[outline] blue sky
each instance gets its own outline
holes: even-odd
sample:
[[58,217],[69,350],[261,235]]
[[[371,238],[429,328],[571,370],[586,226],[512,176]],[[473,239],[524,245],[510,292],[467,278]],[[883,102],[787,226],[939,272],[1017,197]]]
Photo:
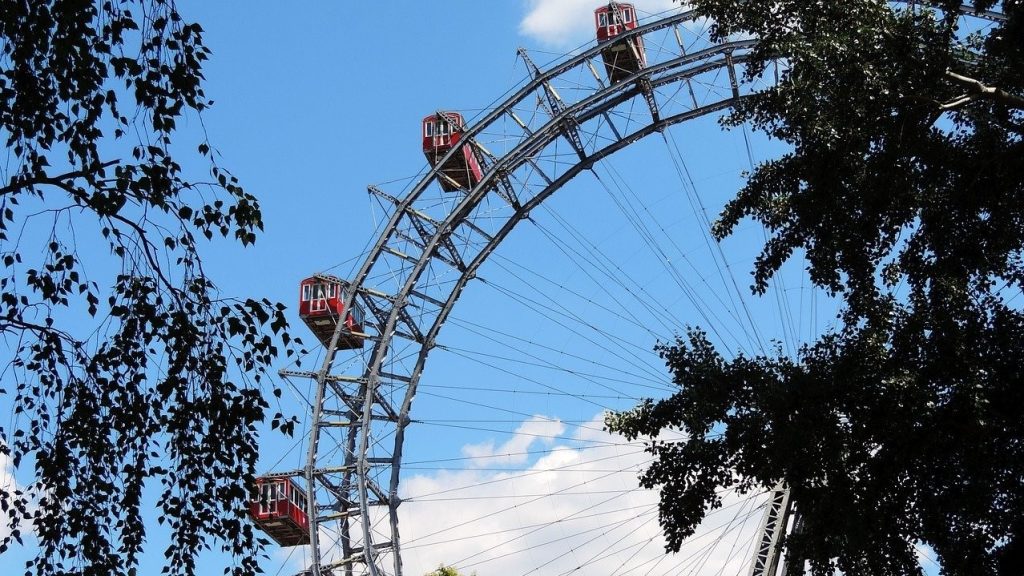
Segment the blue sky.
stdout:
[[[654,495],[635,490],[636,471],[645,459],[636,447],[612,441],[599,429],[602,410],[626,408],[642,396],[665,394],[669,379],[652,348],[692,324],[708,324],[681,295],[663,261],[620,210],[615,198],[629,201],[675,262],[723,318],[740,313],[730,303],[730,281],[698,273],[716,259],[696,210],[713,218],[749,168],[748,142],[755,161],[778,150],[755,135],[723,134],[713,118],[686,123],[663,140],[654,137],[595,167],[600,180],[584,174],[539,210],[534,222],[508,239],[465,293],[425,371],[406,448],[402,528],[408,574],[419,574],[442,562],[457,563],[480,574],[559,573],[576,564],[595,574],[635,565],[635,573],[676,573],[686,569],[739,569],[745,548],[757,517],[755,501],[727,496],[725,514],[715,517],[690,551],[664,561],[654,519]],[[426,167],[419,143],[420,119],[438,109],[460,110],[469,119],[488,109],[527,74],[515,50],[523,45],[541,66],[590,41],[593,0],[523,0],[348,3],[350,2],[188,1],[178,4],[184,15],[201,23],[213,56],[206,68],[206,92],[217,103],[201,119],[223,162],[262,203],[266,230],[255,246],[244,251],[218,242],[207,251],[207,268],[225,295],[267,298],[293,305],[299,280],[320,270],[346,277],[359,264],[383,217],[382,207],[365,193],[368,183],[397,192]],[[750,305],[766,345],[774,339],[786,350],[827,328],[834,309],[810,289],[797,266],[767,299]],[[727,271],[745,292],[761,229],[746,227],[723,245]],[[264,469],[301,467],[302,445],[267,433]],[[611,262],[633,288],[598,277],[580,250],[592,247]],[[267,573],[286,573],[301,566],[304,552],[268,549]],[[642,15],[666,9],[668,0],[636,2]],[[155,573],[163,547],[155,534],[149,568]],[[293,331],[313,343],[293,311]],[[198,135],[200,123],[194,118],[183,134]],[[549,494],[527,507],[523,499],[534,493]],[[638,303],[647,299],[660,301],[654,313]],[[210,573],[220,573],[219,558],[209,556]],[[687,200],[687,189],[703,198],[700,207]],[[317,366],[317,350],[312,349],[306,366]],[[690,179],[673,167],[680,160]]]

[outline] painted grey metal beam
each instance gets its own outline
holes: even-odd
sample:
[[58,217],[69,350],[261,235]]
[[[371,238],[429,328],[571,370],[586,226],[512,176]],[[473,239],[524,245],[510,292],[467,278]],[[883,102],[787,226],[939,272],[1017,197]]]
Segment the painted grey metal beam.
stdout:
[[[426,251],[414,265],[397,296],[385,295],[393,307],[382,324],[381,337],[375,342],[361,385],[361,394],[364,399],[362,426],[352,428],[351,447],[345,458],[353,458],[359,471],[355,478],[364,547],[345,546],[348,551],[359,551],[371,576],[382,574],[374,558],[376,550],[394,550],[396,574],[402,574],[395,498],[388,501],[393,539],[385,542],[373,542],[375,535],[368,521],[369,492],[383,492],[367,476],[371,464],[368,458],[370,432],[381,374],[380,368],[390,346],[390,339],[399,336],[395,323],[407,321],[401,316],[410,302],[407,297],[418,291],[416,283],[439,245],[460,226],[470,227],[468,216],[503,169],[509,174],[517,166],[531,163],[534,156],[545,144],[564,132],[562,122],[579,121],[606,112],[615,104],[643,94],[634,88],[611,88],[555,114],[545,128],[526,139],[531,144],[518,146],[509,154],[496,161],[483,182],[472,190],[440,224]],[[481,233],[488,243],[469,264],[434,320],[434,325],[423,339],[420,356],[412,373],[395,431],[395,449],[391,456],[392,482],[387,497],[396,496],[405,426],[409,421],[409,410],[422,366],[438,328],[442,325],[462,289],[482,262],[529,208],[535,205],[597,159],[602,158],[666,126],[728,107],[732,100],[704,105],[690,112],[652,123],[588,157],[549,183],[544,193],[525,203],[497,234]],[[354,291],[346,291],[345,306],[351,306],[356,292],[366,298],[364,283],[397,229],[397,224],[437,176],[436,167],[399,202],[384,231],[353,279]],[[601,47],[594,47],[545,71],[541,71],[502,105],[491,111],[479,123],[467,129],[467,136],[472,137],[484,130],[500,116],[511,112],[515,106],[540,89],[549,95],[550,80],[595,57]],[[650,81],[652,87],[690,78],[694,74],[670,73],[671,69],[685,66],[681,59],[692,58],[684,54],[670,65],[665,63],[637,72],[627,82]],[[329,389],[327,379],[343,324],[339,324],[328,347],[323,367],[317,375],[318,387],[313,416],[317,422],[324,413],[323,397]],[[692,19],[693,12],[685,12],[637,28],[621,35],[623,39],[639,36]],[[313,426],[304,474],[312,487],[312,468],[317,456],[318,426]],[[311,527],[312,549],[315,562],[313,573],[319,576],[321,568],[316,529]],[[691,70],[720,68],[722,63],[696,65]],[[439,164],[460,151],[455,146]],[[346,574],[350,574],[353,561],[346,564]],[[342,529],[347,533],[349,525],[343,521]],[[690,59],[689,64],[701,61],[699,57]],[[332,564],[322,568],[331,569],[340,565]],[[311,514],[311,524],[315,524],[316,516]],[[716,47],[715,54],[725,53]]]
[[[648,77],[642,76],[637,81],[639,87],[642,95],[651,113],[652,123],[659,123],[661,115],[660,111],[654,96],[654,91],[652,86]],[[634,61],[638,63],[639,66],[643,67],[645,56],[639,51],[638,42],[630,40],[622,40],[633,54]],[[615,2],[610,2],[609,5],[612,9],[613,24],[621,26],[625,29],[625,22],[620,5]],[[618,35],[616,38],[607,40],[609,42],[620,42]]]
[[[579,130],[579,125],[574,117],[566,117],[558,126],[582,162],[587,161],[587,156]],[[560,96],[549,81],[545,80],[542,86],[550,117],[561,116],[566,107]],[[532,60],[525,49],[521,47],[516,51],[527,65],[535,77],[542,77],[543,73]]]
[[[359,383],[363,382],[363,378],[354,376],[333,374],[331,375],[325,375],[323,378],[325,382],[340,382]],[[283,377],[295,377],[317,379],[320,373],[305,371],[279,370],[279,375]]]
[[759,536],[756,543],[749,576],[775,576],[781,554],[781,544],[788,520],[791,505],[789,489],[780,481],[769,494],[769,499],[758,532]]
[[[606,94],[597,95],[566,108],[560,116],[578,113],[583,114],[584,107],[600,102],[598,106],[586,113],[590,115],[600,113],[601,105],[609,108],[619,102],[637,96],[638,90],[635,83],[623,84],[607,88],[608,92],[627,92],[619,97],[610,97]],[[483,198],[494,176],[493,172],[488,174],[463,200],[453,211],[440,230],[449,230],[455,227],[459,221],[469,214],[469,206]],[[523,163],[538,145],[538,141],[549,141],[556,136],[550,131],[537,132],[533,136],[534,141],[524,141],[502,159],[504,163],[511,165]],[[400,468],[405,425],[400,423],[395,432],[396,437],[390,494],[397,495],[397,487]],[[439,321],[435,319],[435,325],[439,328],[465,283],[471,279],[480,263],[475,266],[471,265],[458,282],[459,286],[439,314]],[[703,109],[697,113],[689,112],[683,117],[674,117],[652,125],[652,130],[657,131],[671,124],[728,107],[730,101],[724,101],[714,106]],[[407,423],[412,398],[415,394],[415,384],[422,369],[422,361],[418,361],[413,374],[413,383],[409,385],[405,399],[399,413],[401,419]],[[425,269],[427,262],[423,260],[414,267],[400,293],[410,290],[414,287],[419,274]],[[598,155],[601,158],[638,140],[647,134],[633,134],[608,147],[608,152]],[[547,188],[552,192],[560,187],[580,170],[590,165],[582,162],[572,168],[570,176],[564,175]],[[698,53],[680,60],[686,63],[700,62],[704,57],[723,53],[720,49],[703,54]],[[396,310],[382,328],[382,333],[386,334],[393,329],[399,317]],[[723,60],[711,66],[694,66],[693,75],[725,65]],[[510,221],[518,222],[535,202],[528,202]],[[495,246],[504,235],[498,234],[487,246]],[[367,373],[372,376],[376,369],[372,361]],[[437,332],[433,330],[426,335],[427,341],[433,341],[431,334],[435,336]],[[393,521],[393,532],[397,533],[397,513]],[[555,117],[550,120],[549,125],[559,122],[563,118]],[[430,350],[425,349],[420,352],[423,361]],[[654,67],[648,70],[666,70],[668,66]],[[668,83],[675,79],[661,79],[658,83]],[[441,239],[436,238],[432,241],[436,245]],[[363,443],[368,430],[364,429]],[[426,253],[433,248],[429,244]],[[396,549],[396,557],[400,558],[400,554]]]

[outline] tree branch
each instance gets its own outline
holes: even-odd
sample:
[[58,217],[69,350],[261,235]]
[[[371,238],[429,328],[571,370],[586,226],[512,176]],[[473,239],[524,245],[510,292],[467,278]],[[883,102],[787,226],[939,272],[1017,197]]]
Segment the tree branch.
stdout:
[[[179,305],[182,303],[182,290],[174,286],[166,276],[156,259],[156,248],[150,240],[148,232],[139,224],[117,213],[102,216],[110,220],[115,220],[133,229],[139,238],[139,247],[153,272]],[[66,181],[58,178],[49,180],[45,183],[61,188],[73,197],[77,197],[81,193]]]
[[65,181],[87,176],[120,162],[120,160],[113,160],[101,164],[91,169],[85,169],[69,172],[58,176],[24,180],[24,181],[13,182],[3,187],[0,187],[0,195],[12,193],[30,186],[45,184],[50,185],[59,185]]
[[992,100],[1010,107],[1018,109],[1024,109],[1024,97],[1012,94],[998,87],[986,85],[978,80],[958,74],[950,70],[946,70],[945,76],[954,81],[969,88],[973,94],[965,94],[951,101],[941,105],[942,110],[948,110],[960,107],[979,98]]
[[112,214],[107,217],[121,222],[135,230],[142,244],[140,248],[148,262],[150,267],[177,303],[181,305],[182,291],[173,285],[170,281],[164,274],[162,269],[156,260],[154,245],[150,242],[148,233],[142,226],[118,214]]
[[41,335],[45,333],[55,334],[62,340],[72,345],[77,349],[81,347],[81,342],[73,338],[69,333],[51,326],[45,326],[27,322],[15,317],[7,317],[0,320],[0,332],[5,332],[11,328],[19,330],[27,330]]

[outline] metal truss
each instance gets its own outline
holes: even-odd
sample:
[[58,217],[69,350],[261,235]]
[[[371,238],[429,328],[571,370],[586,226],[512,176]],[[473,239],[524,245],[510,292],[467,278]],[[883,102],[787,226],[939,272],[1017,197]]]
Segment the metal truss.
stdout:
[[[372,186],[369,191],[389,209],[388,221],[346,290],[346,310],[357,302],[367,311],[366,326],[368,348],[361,374],[332,374],[343,326],[339,324],[316,372],[281,371],[284,377],[313,379],[316,385],[305,467],[282,475],[304,477],[308,489],[312,564],[306,573],[315,576],[402,576],[401,544],[397,512],[401,502],[398,495],[404,441],[420,376],[438,335],[460,295],[488,257],[530,211],[582,171],[619,150],[668,127],[730,108],[736,101],[773,82],[768,78],[745,81],[744,66],[756,40],[746,39],[713,44],[702,34],[696,13],[687,10],[622,33],[610,42],[642,38],[648,49],[646,66],[622,81],[611,83],[600,76],[602,44],[544,70],[534,65],[525,51],[520,51],[531,77],[506,100],[468,127],[459,143],[436,164],[442,166],[469,145],[481,163],[485,175],[472,189],[443,194],[435,183],[442,175],[434,168],[401,197]],[[778,548],[789,504],[788,490],[774,492],[758,548],[759,576],[772,574],[771,551]],[[487,134],[501,134],[504,150],[492,152],[482,144]],[[628,112],[636,103],[652,112],[641,121]],[[564,100],[558,86],[572,87],[573,101]],[[999,20],[999,13],[972,14]]]
[[772,576],[776,574],[780,557],[782,538],[789,518],[791,506],[790,490],[780,481],[770,494],[759,530],[759,534],[749,576]]

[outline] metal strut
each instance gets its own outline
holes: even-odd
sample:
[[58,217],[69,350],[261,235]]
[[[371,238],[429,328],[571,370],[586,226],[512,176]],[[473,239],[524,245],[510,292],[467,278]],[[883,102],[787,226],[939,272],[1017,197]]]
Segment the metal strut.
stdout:
[[[367,336],[375,345],[361,378],[329,375],[343,325],[339,322],[319,371],[309,373],[317,382],[306,463],[302,471],[309,493],[307,513],[310,519],[310,573],[314,576],[352,576],[354,571],[371,576],[402,576],[398,526],[398,487],[405,430],[418,381],[430,349],[464,288],[479,268],[520,221],[518,213],[481,231],[468,217],[493,186],[497,188],[501,168],[513,170],[531,164],[544,185],[528,198],[520,189],[523,212],[533,209],[591,164],[663,128],[722,110],[734,104],[736,95],[746,89],[733,65],[744,62],[756,41],[751,39],[698,49],[681,56],[657,61],[636,74],[633,84],[600,87],[571,105],[562,101],[552,87],[557,78],[568,77],[600,55],[603,46],[595,45],[541,73],[523,51],[519,52],[533,71],[533,78],[475,123],[464,135],[470,141],[508,115],[523,129],[524,138],[499,158],[478,189],[461,196],[447,214],[435,220],[415,208],[441,172],[434,168],[400,200],[384,196],[397,206],[352,280],[352,289],[346,291],[344,307],[349,310],[357,298],[372,298],[383,310],[430,303],[438,307],[437,313],[413,317],[423,322],[420,338],[403,332],[410,317],[392,309],[377,334]],[[590,154],[585,154],[579,127],[638,95],[638,81],[647,77],[657,87],[686,82],[728,65],[728,84],[696,99],[689,110],[676,111],[668,100],[663,103],[663,118],[604,145],[596,138],[588,143]],[[366,286],[377,277],[389,244],[405,217],[421,219],[427,231],[436,230],[414,265],[398,270],[400,290],[393,296]],[[761,530],[754,576],[768,576],[779,568],[783,534],[789,524],[798,532],[801,524],[784,485],[773,490]],[[430,260],[448,249],[443,242],[451,234],[459,247],[467,269],[455,282],[443,285],[444,293],[427,295],[420,280],[427,272]],[[409,376],[388,374],[383,368],[396,336],[417,341],[420,348]],[[580,162],[548,176],[535,163],[547,146],[557,146],[565,137],[580,156]],[[547,105],[554,121],[532,133],[513,111],[532,97]],[[693,12],[681,12],[625,33],[625,38],[637,38],[693,20]],[[318,526],[325,521],[339,521],[340,555],[321,556],[321,548],[334,543],[319,538]],[[390,486],[380,485],[380,466],[387,466],[386,439],[393,438]],[[383,523],[374,524],[370,506],[385,506],[389,515],[390,538]],[[1001,21],[1004,17],[961,7],[965,13]],[[378,563],[390,550],[395,567],[388,571]],[[400,408],[385,408],[382,396],[401,400]],[[730,48],[736,50],[725,65],[718,61]],[[338,441],[337,449],[320,450],[327,441]],[[799,557],[785,560],[799,572]],[[479,238],[486,244],[473,253]],[[353,410],[361,401],[363,410]]]
[[728,70],[730,82],[730,85],[734,99],[738,101],[740,98],[739,86],[733,58],[731,50],[725,54],[725,58]]
[[[336,326],[330,342],[326,349],[324,361],[320,371],[306,375],[313,378],[317,381],[316,397],[313,406],[312,421],[306,463],[301,472],[306,482],[307,496],[307,516],[309,521],[310,541],[310,551],[313,561],[310,572],[310,576],[329,576],[332,570],[322,570],[320,562],[321,554],[319,543],[319,512],[315,497],[317,482],[334,488],[325,477],[326,471],[319,466],[317,458],[321,427],[326,427],[323,419],[325,402],[328,392],[333,390],[340,380],[332,377],[329,373],[344,326],[344,322],[339,322]],[[347,552],[350,548],[350,542],[348,525],[346,520],[342,527],[342,548]],[[355,450],[350,449],[345,453],[344,463],[346,467],[352,465],[356,460]],[[352,439],[360,423],[358,418],[354,418],[347,423]],[[347,508],[348,504],[333,491],[336,499],[335,506]],[[346,308],[351,305],[354,294],[348,294]],[[345,570],[346,576],[351,575],[351,566],[347,566]],[[349,478],[349,474],[342,472],[345,478]],[[359,415],[353,411],[354,417]],[[371,565],[371,572],[375,571]],[[289,375],[283,372],[284,377]]]
[[[601,77],[593,63],[593,60],[587,60],[586,65],[593,76],[599,88],[604,90],[605,86],[604,80]],[[616,139],[621,141],[622,135],[614,123],[610,114],[606,111],[602,111],[602,117],[604,118]]]
[[[791,551],[787,551],[787,556],[780,576],[803,576],[804,572],[805,563],[803,558],[792,554]],[[791,534],[801,534],[804,530],[804,523],[803,518],[798,508],[794,504],[793,508],[797,508],[792,513],[793,520]]]
[[[673,25],[673,32],[682,56],[686,56],[687,52],[686,47],[684,42],[678,25]],[[700,107],[690,78],[686,78],[685,83],[687,87],[694,110]]]
[[640,91],[650,110],[653,123],[657,123],[661,120],[659,109],[656,101],[654,97],[653,87],[650,80],[646,75],[637,80]]
[[[647,75],[642,75],[637,81],[637,85],[650,110],[653,122],[657,124],[660,120],[660,111],[654,96],[653,85]],[[640,50],[638,41],[627,40],[626,43],[636,62],[639,70],[643,70],[646,66],[646,59],[644,54]],[[621,13],[621,8],[617,2],[610,2],[609,5],[612,14],[613,24],[620,26],[622,30],[626,30],[625,25],[625,21]]]
[[[404,325],[411,331],[402,337],[422,344],[424,341],[423,336],[411,315],[402,307],[399,312],[399,318]],[[380,327],[385,326],[388,318],[389,312],[370,297],[364,297],[363,301],[377,320]],[[396,331],[397,336],[402,334]]]
[[[517,211],[521,208],[521,204],[510,181],[507,171],[499,171],[496,176],[498,185],[494,191]],[[489,170],[494,169],[497,158],[474,138],[468,138],[471,151],[481,166]],[[435,113],[461,132],[465,132],[466,128],[455,115],[441,110]]]
[[771,491],[769,501],[759,529],[759,535],[749,576],[775,576],[780,556],[782,539],[787,525],[791,509],[790,491],[781,480]]
[[[404,206],[403,213],[422,220],[429,223],[437,229],[442,225],[442,223],[428,215],[410,206]],[[368,188],[368,192],[390,202],[400,209],[403,205],[402,201],[374,186],[370,185]],[[463,224],[488,242],[492,240],[491,235],[467,219]],[[363,288],[363,292],[371,289]],[[378,293],[380,296],[384,293]]]
[[[575,117],[570,116],[560,122],[559,126],[582,162],[587,162],[587,157],[579,131],[579,125]],[[553,117],[560,115],[565,109],[565,104],[549,81],[543,80],[543,86],[549,114]],[[543,76],[541,71],[529,56],[524,48],[520,47],[516,50],[519,55],[529,67],[535,78]]]
[[[549,186],[554,181],[549,177],[539,165],[535,159],[531,157],[527,157],[524,161],[532,167],[536,174],[540,176]],[[506,113],[520,128],[528,137],[533,137],[533,132],[529,127],[512,109],[508,109]]]
[[[275,474],[271,477],[300,476],[305,478],[307,486],[307,515],[309,519],[311,553],[315,559],[305,576],[332,576],[339,574],[333,570],[342,568],[344,576],[353,576],[352,565],[323,566],[320,562],[319,527],[323,522],[340,521],[340,542],[344,556],[358,562],[363,559],[350,554],[353,549],[349,520],[357,517],[362,513],[351,499],[352,475],[358,471],[358,460],[354,447],[355,433],[362,424],[360,420],[360,396],[365,393],[365,379],[342,375],[330,375],[323,369],[319,372],[304,372],[284,370],[279,371],[280,377],[299,377],[315,379],[317,383],[317,392],[311,434],[310,454],[315,455],[318,447],[321,428],[348,428],[348,445],[345,451],[342,466],[318,467],[315,456],[309,456],[303,469]],[[334,393],[349,409],[342,415],[346,420],[326,420],[322,416],[338,412],[322,408],[329,393]],[[343,324],[339,323],[327,352],[325,367],[330,365]],[[333,502],[329,504],[317,504],[315,496],[317,486],[321,486],[333,496]],[[342,389],[341,384],[358,384],[360,391],[356,396]],[[342,476],[341,486],[331,480],[330,475]],[[321,510],[334,513],[322,515]]]
[[[465,272],[466,268],[465,264],[462,258],[450,236],[446,236],[441,242],[441,246],[445,248],[447,255],[438,252],[434,254],[435,257],[461,272]],[[401,231],[396,231],[396,235],[415,245],[423,251],[433,235],[428,229],[423,220],[414,217],[409,219],[419,238],[415,238]]]

